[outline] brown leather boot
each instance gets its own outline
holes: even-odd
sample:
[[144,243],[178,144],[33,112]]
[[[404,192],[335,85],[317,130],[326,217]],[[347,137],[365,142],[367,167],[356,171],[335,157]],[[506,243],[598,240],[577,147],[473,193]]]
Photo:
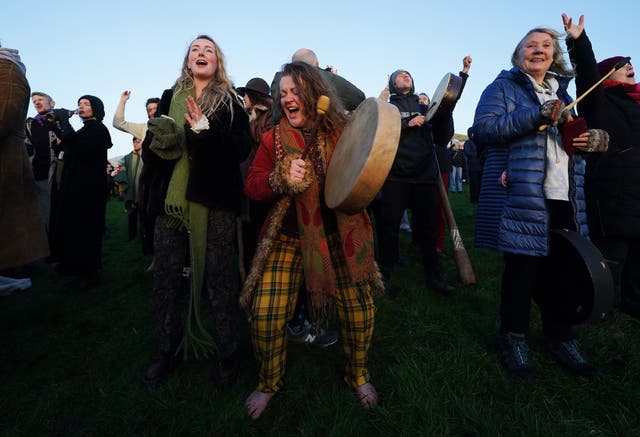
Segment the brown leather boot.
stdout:
[[166,384],[169,375],[175,369],[176,363],[175,355],[171,353],[160,353],[159,358],[153,361],[146,371],[144,381],[148,386],[157,386]]

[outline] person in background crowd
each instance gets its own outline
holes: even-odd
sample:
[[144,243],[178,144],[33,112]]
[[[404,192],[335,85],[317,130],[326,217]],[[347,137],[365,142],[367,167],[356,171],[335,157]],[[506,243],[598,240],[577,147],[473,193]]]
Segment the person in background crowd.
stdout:
[[140,200],[141,193],[139,186],[140,176],[142,172],[143,166],[141,155],[141,139],[133,137],[133,150],[123,157],[124,163],[123,168],[114,180],[119,183],[119,189],[124,197],[125,205],[124,205],[128,218],[128,241],[135,240],[137,233],[137,225],[139,216]]
[[74,112],[66,109],[54,109],[55,103],[49,95],[42,92],[33,92],[31,95],[34,108],[38,113],[35,118],[29,117],[26,123],[27,145],[31,158],[33,172],[39,194],[41,215],[47,232],[49,233],[50,218],[52,209],[55,211],[58,189],[58,181],[56,177],[58,165],[58,156],[60,139],[49,129],[47,119],[54,116],[65,130],[72,131],[73,129],[69,123],[69,119]]
[[60,263],[57,270],[62,274],[75,275],[74,280],[68,284],[81,290],[97,286],[99,282],[98,272],[102,265],[102,243],[105,223],[107,182],[104,174],[107,151],[112,145],[110,134],[102,122],[105,115],[103,103],[99,98],[91,95],[84,95],[78,99],[78,114],[83,121],[83,127],[76,132],[66,130],[53,119],[49,124],[51,128],[62,141],[60,145],[62,149],[64,163],[60,185],[59,204],[54,222],[55,233],[52,237],[52,245]]
[[454,138],[449,149],[451,165],[449,191],[452,193],[462,193],[462,180],[463,170],[465,166],[465,160],[462,142]]
[[[245,107],[249,114],[249,123],[253,140],[253,146],[250,155],[241,165],[243,184],[256,153],[261,135],[273,127],[272,110],[273,98],[269,95],[270,89],[266,81],[261,78],[251,78],[244,87],[237,87],[238,94],[243,97]],[[255,202],[245,198],[243,207],[242,220],[242,231],[244,255],[242,260],[245,272],[249,270],[251,262],[255,253],[259,238],[260,230],[266,218],[270,205],[259,202]]]
[[26,136],[24,126],[28,108],[30,87],[26,77],[26,66],[22,63],[18,50],[0,47],[0,272],[4,275],[12,274],[9,270],[21,267],[48,255],[48,244],[38,205],[38,195],[33,174],[25,146]]
[[[603,154],[592,154],[588,156],[585,184],[588,220],[591,239],[601,251],[611,266],[621,290],[621,310],[640,320],[640,83],[636,82],[634,69],[630,62],[609,76],[605,81],[578,104],[579,114],[584,117],[588,125],[606,130],[611,138],[608,151]],[[584,30],[584,16],[576,24],[564,13],[562,17],[566,32],[570,58],[576,69],[576,93],[581,95],[594,84],[612,70],[624,57],[616,56],[605,59],[597,64],[590,41]]]
[[476,204],[478,202],[482,172],[482,154],[480,149],[476,145],[473,140],[473,132],[470,127],[467,132],[468,138],[464,143],[463,149],[467,164],[469,181],[470,203]]
[[[129,239],[135,238],[136,230],[136,222],[134,221],[139,219],[140,229],[140,234],[143,254],[148,255],[153,255],[153,242],[154,218],[149,216],[145,213],[146,209],[145,204],[146,200],[142,194],[149,191],[139,184],[146,179],[138,176],[133,191],[130,186],[127,189],[129,200],[135,198],[135,208],[131,208],[134,204],[124,205],[128,212],[129,226]],[[125,90],[122,94],[114,115],[112,123],[114,127],[122,131],[129,133],[142,142],[145,138],[147,130],[147,123],[138,123],[130,122],[125,120],[125,106],[131,95],[131,91]],[[146,99],[145,107],[149,120],[155,115],[160,99],[156,97]],[[141,175],[144,171],[144,166],[141,160],[138,164],[132,163],[138,166]],[[153,262],[147,267],[146,272],[152,271]],[[131,176],[130,170],[127,170],[127,176]],[[142,156],[138,153],[138,157]]]

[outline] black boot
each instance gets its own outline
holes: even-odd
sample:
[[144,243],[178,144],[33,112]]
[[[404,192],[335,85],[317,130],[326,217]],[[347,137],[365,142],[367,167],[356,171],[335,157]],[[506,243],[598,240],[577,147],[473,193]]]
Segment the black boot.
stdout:
[[145,374],[144,381],[148,386],[153,387],[166,384],[169,375],[172,373],[176,366],[176,361],[175,354],[171,353],[160,353],[159,357],[151,363],[151,364],[147,369]]
[[455,288],[451,285],[447,283],[440,273],[439,269],[437,269],[426,274],[426,283],[427,287],[434,291],[438,293],[446,296],[450,296],[454,294]]
[[239,373],[240,363],[238,351],[237,351],[230,356],[224,359],[217,360],[213,375],[214,383],[218,391],[225,391],[231,388],[237,380]]

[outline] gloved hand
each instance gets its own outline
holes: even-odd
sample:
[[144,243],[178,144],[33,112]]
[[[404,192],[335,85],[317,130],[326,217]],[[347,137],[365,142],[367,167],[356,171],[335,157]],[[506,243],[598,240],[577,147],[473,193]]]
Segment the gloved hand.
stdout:
[[542,116],[548,119],[550,123],[554,126],[565,123],[568,118],[570,111],[566,110],[566,106],[561,100],[557,99],[553,99],[545,102],[540,107],[540,112]]
[[609,134],[605,130],[599,129],[588,129],[589,135],[587,146],[580,150],[584,152],[605,152],[608,150],[609,140]]
[[156,117],[149,119],[147,124],[149,132],[152,136],[149,144],[149,148],[162,159],[174,160],[180,157],[182,153],[180,142],[180,137],[174,120],[168,117]]

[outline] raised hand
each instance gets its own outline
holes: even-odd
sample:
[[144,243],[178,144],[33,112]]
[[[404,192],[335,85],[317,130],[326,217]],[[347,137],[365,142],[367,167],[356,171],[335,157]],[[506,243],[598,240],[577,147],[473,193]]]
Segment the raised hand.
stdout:
[[194,127],[203,116],[202,110],[193,97],[191,95],[185,99],[187,106],[189,112],[184,114],[185,118],[191,127]]
[[572,18],[567,16],[566,13],[563,13],[562,16],[564,28],[567,34],[570,38],[575,40],[580,36],[584,29],[584,15],[580,15],[578,24],[574,24]]
[[463,67],[462,72],[465,72],[463,73],[468,74],[469,71],[471,66],[472,61],[472,57],[468,55],[463,58]]

